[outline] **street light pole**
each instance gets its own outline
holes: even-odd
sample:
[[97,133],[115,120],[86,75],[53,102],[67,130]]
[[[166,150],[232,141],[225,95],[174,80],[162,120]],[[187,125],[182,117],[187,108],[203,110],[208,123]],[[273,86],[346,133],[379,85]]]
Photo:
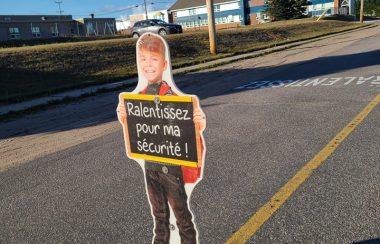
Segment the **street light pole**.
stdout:
[[145,14],[147,20],[148,18],[147,9],[146,0],[144,0]]
[[360,13],[360,23],[363,23],[364,17],[364,0],[361,0]]
[[217,54],[216,41],[216,30],[215,26],[214,9],[213,0],[206,0],[208,16],[208,24],[209,34],[210,46],[210,50],[211,54]]
[[61,16],[64,11],[61,10],[61,4],[64,2],[61,0],[56,0],[55,3],[58,4],[59,7],[59,11],[56,11],[59,13],[60,17],[58,18],[61,18]]

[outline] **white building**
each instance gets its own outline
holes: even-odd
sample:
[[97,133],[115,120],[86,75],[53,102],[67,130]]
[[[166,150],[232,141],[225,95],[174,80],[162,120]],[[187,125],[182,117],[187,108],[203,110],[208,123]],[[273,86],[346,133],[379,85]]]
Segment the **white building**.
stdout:
[[131,26],[131,22],[130,21],[129,16],[121,16],[120,18],[116,19],[116,28],[118,32],[120,32],[124,30],[128,30]]
[[[183,26],[183,28],[190,28],[207,26],[208,24],[207,12],[206,1],[192,1],[178,0],[170,9],[173,15],[174,22]],[[214,1],[215,22],[218,26],[218,24],[231,24],[235,23],[235,26],[240,25],[243,17],[242,14],[242,10],[240,4],[240,0],[220,0],[218,1]]]
[[[118,19],[116,21],[116,26],[118,31],[127,30],[133,26],[135,22],[147,19],[145,13],[141,13],[139,14],[134,14],[127,16],[122,16]],[[147,13],[148,15],[148,19],[159,19],[169,23],[169,14],[167,10],[154,10],[156,11],[151,11]]]
[[323,14],[328,15],[338,14],[343,15],[355,15],[355,0],[310,0],[311,5],[308,5],[308,9],[307,10],[310,16],[319,16]]

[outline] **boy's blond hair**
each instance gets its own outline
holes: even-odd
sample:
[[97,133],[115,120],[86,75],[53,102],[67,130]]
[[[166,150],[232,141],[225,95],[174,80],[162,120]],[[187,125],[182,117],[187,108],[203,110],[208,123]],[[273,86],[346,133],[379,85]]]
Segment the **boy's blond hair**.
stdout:
[[140,51],[144,50],[147,51],[159,54],[165,59],[165,45],[161,39],[154,35],[148,34],[141,37],[138,44],[139,50]]

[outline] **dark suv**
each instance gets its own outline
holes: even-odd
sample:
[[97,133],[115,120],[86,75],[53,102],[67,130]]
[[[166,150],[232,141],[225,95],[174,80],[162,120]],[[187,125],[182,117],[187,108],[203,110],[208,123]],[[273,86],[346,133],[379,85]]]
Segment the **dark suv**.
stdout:
[[171,24],[167,23],[164,21],[156,19],[149,19],[147,20],[139,21],[135,23],[132,29],[132,36],[133,38],[137,38],[141,35],[146,32],[150,32],[158,34],[162,36],[167,34],[182,33],[182,26],[177,24]]

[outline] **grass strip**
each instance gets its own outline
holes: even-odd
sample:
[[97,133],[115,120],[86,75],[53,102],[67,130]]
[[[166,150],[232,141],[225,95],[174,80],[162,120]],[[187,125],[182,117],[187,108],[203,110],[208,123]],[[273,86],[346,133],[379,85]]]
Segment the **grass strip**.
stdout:
[[[0,103],[16,102],[43,95],[49,95],[66,90],[113,82],[136,76],[135,45],[136,39],[113,39],[82,42],[54,44],[0,49],[0,71],[2,75],[0,79]],[[304,40],[361,27],[364,25],[350,22],[325,20],[317,22],[310,19],[285,21],[218,31],[218,55],[209,55],[208,32],[200,31],[168,36],[166,38],[170,47],[173,68],[180,68],[221,58],[228,57],[288,43]]]

